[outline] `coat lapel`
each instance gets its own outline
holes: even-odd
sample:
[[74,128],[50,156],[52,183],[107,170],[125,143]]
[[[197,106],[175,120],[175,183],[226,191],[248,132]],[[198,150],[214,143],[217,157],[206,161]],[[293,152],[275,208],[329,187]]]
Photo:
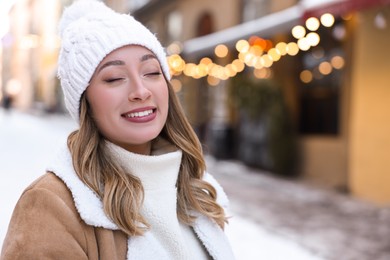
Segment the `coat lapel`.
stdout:
[[[214,260],[231,260],[235,259],[231,246],[223,230],[212,220],[198,213],[194,213],[195,216],[197,216],[193,228],[195,232],[199,238],[202,242],[208,252]],[[216,189],[217,195],[217,203],[223,207],[226,213],[229,206],[229,201],[223,189],[213,176],[206,172],[203,179],[212,185]]]
[[194,224],[193,228],[195,232],[205,247],[208,252],[214,260],[231,260],[235,259],[231,247],[227,238],[224,232],[216,223],[212,221],[208,218],[204,216],[199,214]]
[[[62,179],[71,192],[77,209],[82,219],[89,225],[97,227],[101,227],[112,230],[120,229],[105,215],[102,203],[99,197],[79,179],[74,170],[70,152],[65,144],[58,155],[47,169]],[[223,230],[214,222],[208,218],[198,213],[194,213],[197,217],[194,224],[193,229],[201,241],[210,255],[215,260],[229,260],[234,258],[229,242]],[[143,236],[131,237],[128,240],[128,246],[127,259],[169,259],[169,257],[158,241],[152,236],[150,232],[146,232]],[[222,188],[214,178],[209,174],[205,172],[204,180],[210,183],[217,191],[218,196],[217,201],[222,207],[227,208],[228,204],[228,199]]]
[[75,172],[73,166],[70,152],[66,144],[60,149],[57,155],[47,169],[48,171],[52,172],[62,180],[71,192],[78,212],[86,224],[97,227],[101,227],[113,230],[117,230],[119,229],[116,224],[109,219],[104,212],[102,202],[98,196],[86,185],[81,181]]

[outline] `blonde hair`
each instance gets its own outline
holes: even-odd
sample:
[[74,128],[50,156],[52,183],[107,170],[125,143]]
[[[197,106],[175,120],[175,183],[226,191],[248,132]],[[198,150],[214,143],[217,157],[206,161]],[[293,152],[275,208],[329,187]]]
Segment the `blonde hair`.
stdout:
[[[116,162],[111,160],[105,148],[104,138],[99,131],[93,120],[87,99],[83,93],[80,103],[80,128],[69,135],[68,140],[68,146],[72,155],[74,169],[79,178],[102,199],[104,211],[122,231],[131,236],[142,235],[149,226],[146,220],[142,217],[140,210],[143,201],[144,191],[140,180],[123,170]],[[191,226],[196,217],[190,213],[196,211],[212,219],[222,228],[227,221],[224,210],[216,201],[217,194],[213,186],[201,179],[206,169],[200,142],[188,121],[170,84],[167,81],[169,96],[169,107],[167,121],[160,135],[183,151],[182,161],[177,183],[177,214],[180,221]]]

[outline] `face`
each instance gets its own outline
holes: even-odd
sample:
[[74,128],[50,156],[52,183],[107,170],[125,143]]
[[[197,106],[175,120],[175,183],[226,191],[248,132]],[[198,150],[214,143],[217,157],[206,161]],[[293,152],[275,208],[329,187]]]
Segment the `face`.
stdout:
[[97,126],[104,137],[111,142],[118,145],[127,150],[135,153],[148,154],[150,150],[151,141],[158,136],[165,124],[168,112],[168,87],[164,77],[158,60],[152,52],[141,46],[130,45],[115,50],[106,56],[99,65],[94,74],[86,91],[86,96],[91,108],[93,117]]

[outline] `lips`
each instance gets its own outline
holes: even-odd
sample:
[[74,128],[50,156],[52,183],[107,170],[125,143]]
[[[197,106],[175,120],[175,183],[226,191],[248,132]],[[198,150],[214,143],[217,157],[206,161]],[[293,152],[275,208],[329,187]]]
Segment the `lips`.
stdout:
[[121,115],[122,117],[131,122],[135,122],[140,123],[147,122],[153,120],[156,116],[156,108],[150,107],[145,107],[147,108],[142,108],[133,110],[125,113]]
[[147,110],[138,112],[127,113],[123,115],[124,117],[133,118],[138,117],[142,117],[147,116],[153,113],[153,109],[151,109]]

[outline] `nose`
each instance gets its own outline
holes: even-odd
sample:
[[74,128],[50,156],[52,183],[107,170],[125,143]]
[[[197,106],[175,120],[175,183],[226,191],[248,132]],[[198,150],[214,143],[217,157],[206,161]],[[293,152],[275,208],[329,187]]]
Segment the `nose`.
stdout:
[[151,91],[147,88],[144,85],[142,81],[143,80],[135,80],[130,83],[128,98],[129,101],[144,101],[148,99],[151,95]]

